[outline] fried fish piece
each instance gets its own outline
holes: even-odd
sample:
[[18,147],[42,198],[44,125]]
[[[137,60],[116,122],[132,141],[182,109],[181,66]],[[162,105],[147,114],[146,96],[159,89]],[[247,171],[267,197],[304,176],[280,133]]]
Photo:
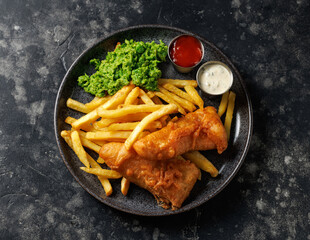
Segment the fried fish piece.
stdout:
[[103,146],[100,151],[100,156],[110,168],[120,173],[131,182],[147,190],[152,193],[160,205],[164,208],[170,208],[175,209],[180,208],[185,199],[188,197],[199,175],[199,170],[193,163],[177,158],[169,159],[165,161],[154,161],[138,156],[136,152],[132,149],[128,151],[122,143],[111,142]]
[[214,107],[207,107],[188,114],[174,122],[170,122],[167,126],[158,131],[152,133],[134,143],[133,147],[140,157],[155,160],[163,160],[173,158],[186,152],[193,150],[206,150],[217,149],[218,153],[222,153],[227,147],[227,135],[221,120]]

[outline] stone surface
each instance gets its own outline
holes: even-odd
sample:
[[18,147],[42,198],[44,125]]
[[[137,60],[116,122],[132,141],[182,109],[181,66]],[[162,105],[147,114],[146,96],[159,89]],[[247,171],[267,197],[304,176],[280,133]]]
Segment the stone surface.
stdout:
[[[17,1],[1,0],[0,5],[0,99],[0,239],[219,239],[310,239],[310,216],[309,191],[310,163],[309,158],[310,140],[310,58],[310,4],[307,0],[285,1],[253,1],[243,0],[221,1],[110,1],[84,1],[80,0],[66,1]],[[78,185],[63,164],[55,140],[53,125],[54,103],[59,85],[68,68],[79,54],[99,38],[116,30],[139,24],[160,24],[178,27],[195,32],[217,45],[233,62],[239,69],[247,85],[252,101],[254,113],[254,132],[250,150],[244,164],[235,178],[222,192],[209,202],[189,212],[175,216],[160,218],[140,217],[123,213],[101,204]]]

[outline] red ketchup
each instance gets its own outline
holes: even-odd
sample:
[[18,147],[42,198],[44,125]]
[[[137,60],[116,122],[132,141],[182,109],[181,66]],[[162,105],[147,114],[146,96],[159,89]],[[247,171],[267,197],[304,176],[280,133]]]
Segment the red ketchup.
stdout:
[[174,40],[174,41],[171,45],[169,51],[170,57],[173,62],[177,65],[183,67],[191,67],[199,63],[202,57],[202,49],[201,44],[197,38],[187,35],[183,35]]

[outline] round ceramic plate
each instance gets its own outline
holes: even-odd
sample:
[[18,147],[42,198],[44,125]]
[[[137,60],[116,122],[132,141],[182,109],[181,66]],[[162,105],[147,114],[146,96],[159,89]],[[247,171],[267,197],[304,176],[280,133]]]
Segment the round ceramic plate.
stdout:
[[[243,81],[237,70],[228,58],[216,47],[211,43],[200,37],[190,32],[175,28],[155,25],[145,25],[141,26],[132,27],[118,31],[102,39],[82,53],[72,65],[65,76],[59,89],[56,101],[54,117],[55,132],[58,145],[60,152],[65,164],[73,176],[84,189],[98,200],[105,204],[125,212],[141,215],[158,216],[175,214],[189,210],[198,206],[206,202],[220,192],[230,181],[234,176],[240,167],[246,155],[249,146],[252,130],[252,110],[249,97]],[[203,173],[201,181],[197,181],[189,196],[185,201],[180,209],[174,211],[170,210],[166,210],[157,205],[155,198],[147,191],[131,183],[127,196],[123,196],[120,190],[120,180],[111,180],[113,191],[112,196],[106,197],[104,190],[96,177],[79,169],[82,165],[74,153],[61,137],[60,132],[65,129],[71,129],[64,121],[66,117],[70,116],[78,118],[82,115],[67,108],[66,101],[69,97],[85,103],[91,100],[93,96],[85,92],[82,88],[77,85],[77,78],[85,73],[90,73],[94,72],[93,67],[89,64],[89,60],[95,58],[103,59],[108,51],[113,51],[117,42],[124,42],[125,39],[133,39],[137,41],[153,41],[157,42],[161,40],[168,45],[171,40],[181,34],[192,34],[202,41],[205,50],[205,54],[202,63],[213,60],[222,61],[230,67],[234,76],[234,82],[231,90],[236,93],[236,100],[230,140],[228,149],[220,156],[215,150],[203,152],[207,157],[219,170],[219,176],[215,178],[211,178],[208,173]],[[187,79],[195,79],[195,75],[199,65],[191,72],[187,74],[182,74],[177,72],[169,61],[167,56],[167,61],[159,66],[162,71],[162,78]],[[205,102],[205,106],[211,105],[218,108],[221,98],[217,97],[210,98],[202,92],[198,90]]]

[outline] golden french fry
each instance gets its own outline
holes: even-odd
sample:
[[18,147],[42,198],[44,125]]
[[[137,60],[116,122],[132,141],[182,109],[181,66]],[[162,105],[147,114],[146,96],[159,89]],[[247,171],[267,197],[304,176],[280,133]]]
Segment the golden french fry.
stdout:
[[124,107],[120,109],[110,110],[103,110],[105,109],[98,110],[98,114],[103,118],[117,118],[125,116],[131,114],[142,112],[153,112],[163,107],[165,105],[148,105],[144,104],[142,105],[132,105],[124,106]]
[[[106,141],[100,140],[91,140],[91,142],[95,143],[95,144],[100,146],[100,147],[107,143]],[[84,138],[86,138],[86,132],[80,131],[78,131],[79,135],[83,137]]]
[[113,190],[109,180],[106,178],[101,176],[97,176],[103,187],[107,196],[110,196],[112,194]]
[[[134,130],[135,128],[139,123],[140,122],[128,122],[124,123],[116,123],[112,124],[104,129],[101,129],[101,131],[105,131],[103,130],[110,131],[123,131]],[[147,129],[156,128],[154,129],[161,128],[162,128],[162,123],[159,121],[155,121],[145,128]]]
[[155,92],[155,95],[161,98],[165,101],[170,104],[175,104],[178,108],[178,110],[181,114],[186,115],[186,112],[183,107],[179,106],[181,105],[175,101],[175,100],[170,97],[166,95],[161,92]]
[[152,99],[155,104],[161,105],[164,103],[158,98],[160,97],[156,96],[157,95],[153,92],[155,96],[152,98]]
[[183,91],[179,88],[171,84],[167,83],[165,84],[163,84],[162,87],[179,96],[180,97],[185,99],[195,104],[195,101],[191,98],[189,94]]
[[132,146],[133,144],[139,136],[140,134],[145,128],[147,126],[152,122],[160,118],[165,115],[172,114],[170,113],[175,113],[178,109],[178,107],[174,104],[168,104],[170,105],[166,105],[158,110],[145,117],[137,126],[126,140],[125,142],[125,146],[128,151]]
[[94,128],[98,130],[99,129],[106,127],[112,124],[113,123],[119,122],[119,119],[115,118],[116,119],[102,119],[93,123]]
[[78,119],[74,122],[72,123],[72,127],[77,130],[84,128],[92,122],[96,121],[99,117],[97,113],[97,111],[96,109],[92,111]]
[[131,131],[112,131],[106,132],[102,131],[99,131],[95,132],[87,132],[86,134],[86,138],[92,140],[112,140],[123,139],[127,139],[130,135],[133,132]]
[[71,138],[71,131],[69,131],[63,130],[62,132],[61,130],[61,135],[66,142],[72,149],[73,151],[73,144]]
[[90,140],[101,147],[106,144],[107,144],[107,141],[101,140]]
[[199,179],[201,182],[201,177],[202,173],[201,175],[201,170],[199,169],[198,181]]
[[70,98],[69,97],[66,103],[67,107],[68,107],[72,109],[83,113],[87,113],[91,111],[82,103],[78,101],[74,100]]
[[131,104],[134,105],[138,105],[140,100],[138,97],[136,100],[135,98],[135,101]]
[[140,88],[140,93],[139,95],[142,101],[146,104],[151,105],[155,105],[155,104],[147,94],[141,89]]
[[166,95],[173,99],[175,101],[179,104],[184,108],[190,112],[194,111],[196,108],[194,104],[189,101],[188,101],[185,99],[181,98],[175,94],[171,92],[168,91],[162,87],[159,86],[159,88],[160,92],[161,92]]
[[86,138],[82,136],[80,136],[80,139],[83,146],[88,148],[96,152],[97,153],[99,153],[101,146],[98,145],[94,143]]
[[139,112],[141,113],[136,113],[127,115],[119,118],[116,118],[118,122],[130,122],[139,121],[146,117],[146,116],[150,114],[151,113]]
[[155,95],[154,92],[150,91],[149,91],[146,93],[149,97],[150,98],[152,99]]
[[134,87],[134,85],[127,85],[129,86],[125,86],[117,92],[117,93],[113,95],[111,99],[110,99],[105,103],[96,109],[98,110],[98,111],[106,109],[115,109],[118,105],[123,103],[130,92]]
[[149,124],[151,125],[146,126],[145,130],[146,129],[159,129],[163,127],[163,125],[161,121],[160,122],[161,119],[158,120],[151,123]]
[[230,135],[232,119],[233,118],[233,114],[235,103],[236,94],[234,92],[230,91],[228,99],[228,104],[226,113],[224,126],[226,130],[227,135],[227,139],[229,139]]
[[131,131],[136,127],[139,122],[127,122],[123,123],[112,123],[110,126],[98,129],[94,132],[103,132],[120,131]]
[[158,84],[161,85],[168,83],[175,85],[173,86],[184,88],[186,86],[190,86],[197,87],[198,84],[197,83],[195,80],[187,80],[171,79],[158,79]]
[[91,168],[100,168],[101,170],[101,166],[87,153],[87,158],[90,164]]
[[126,123],[116,123],[112,124],[106,128],[108,132],[109,131],[117,131],[132,130],[137,126],[139,122],[130,122]]
[[111,96],[107,95],[109,96],[101,97],[94,97],[94,99],[90,102],[85,104],[85,107],[91,111],[102,105],[110,99],[111,99]]
[[121,104],[117,106],[116,109],[120,109],[124,107],[124,104]]
[[154,132],[163,127],[163,124],[160,119],[159,120],[152,122],[147,126],[146,125],[145,130],[147,130],[151,132]]
[[187,85],[189,86],[185,86],[184,88],[186,91],[199,107],[200,108],[202,109],[204,105],[204,102],[203,101],[196,90],[193,86]]
[[121,191],[124,196],[125,196],[127,195],[130,184],[130,181],[124,177],[123,177],[121,181]]
[[[88,131],[94,131],[95,129],[91,124],[87,124],[89,125],[81,126],[81,130]],[[68,116],[65,120],[66,123],[71,125],[72,127],[72,124],[76,121],[78,120],[72,117]]]
[[112,170],[103,169],[99,168],[91,168],[81,167],[79,168],[86,172],[92,174],[99,176],[101,176],[105,178],[112,179],[117,179],[122,177],[122,175],[116,171]]
[[106,127],[107,127],[113,123],[130,122],[139,121],[141,120],[148,115],[150,114],[148,113],[137,113],[133,114],[129,114],[129,115],[118,118],[108,119],[101,119],[101,120],[94,123],[93,125],[95,129],[100,129]]
[[140,93],[140,89],[139,87],[135,87],[128,95],[125,100],[124,105],[132,105],[138,97]]
[[97,162],[101,164],[105,163],[105,161],[99,156],[97,160]]
[[65,120],[66,123],[70,125],[77,120],[78,119],[76,119],[72,117],[68,116]]
[[[112,187],[109,180],[106,178],[102,176],[97,176],[106,193],[107,196],[111,195],[113,191]],[[89,161],[92,168],[102,169],[100,165],[88,154],[87,153],[88,161]]]
[[76,154],[82,163],[88,168],[90,167],[87,157],[87,155],[82,145],[79,135],[77,131],[72,131],[71,134],[71,138],[73,146],[73,149]]
[[[76,120],[77,122],[77,119],[69,116],[65,119],[65,123],[66,123],[72,126],[72,125]],[[83,130],[87,131],[84,129],[83,129]],[[90,126],[89,124],[88,126]]]
[[189,160],[195,164],[196,164],[197,167],[209,173],[212,177],[216,177],[218,175],[218,171],[210,161],[198,151],[192,151],[190,152],[184,153],[183,156],[184,158]]
[[79,135],[85,138],[86,138],[86,132],[78,130]]
[[222,96],[220,104],[218,111],[218,115],[221,117],[224,113],[226,110],[228,102],[229,91],[228,91],[226,92],[222,95]]

